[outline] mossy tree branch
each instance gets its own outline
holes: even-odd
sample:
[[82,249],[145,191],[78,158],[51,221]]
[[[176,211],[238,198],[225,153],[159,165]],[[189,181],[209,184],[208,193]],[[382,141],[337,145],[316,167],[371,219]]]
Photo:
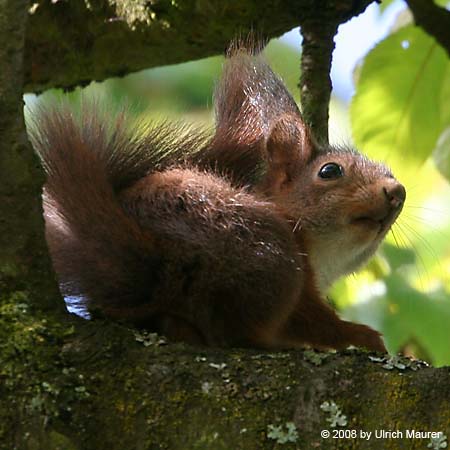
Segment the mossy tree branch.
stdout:
[[40,304],[55,308],[63,303],[56,300],[59,296],[46,249],[44,237],[44,228],[40,198],[42,185],[44,178],[35,154],[27,141],[23,117],[22,87],[23,83],[23,54],[28,2],[24,0],[1,0],[0,5],[0,80],[0,258],[0,305],[5,298],[12,296],[16,298],[31,296]]
[[224,52],[231,40],[239,34],[244,35],[252,29],[265,38],[277,36],[311,20],[326,25],[330,20],[343,22],[363,11],[372,0],[341,0],[337,2],[326,0],[317,1],[313,0],[251,0],[237,1],[207,0],[153,1],[135,0],[131,1],[103,0],[92,1],[82,0],[61,1],[39,0],[30,17],[26,43],[26,71],[25,90],[30,91],[39,91],[52,87],[71,87],[156,66],[178,63]]
[[[398,363],[388,364],[369,359],[369,354],[357,351],[330,354],[296,351],[271,353],[248,350],[199,349],[180,345],[152,345],[150,336],[137,335],[131,330],[110,323],[88,322],[81,326],[75,320],[76,334],[69,324],[36,323],[36,319],[25,310],[20,313],[20,320],[32,329],[25,337],[16,322],[2,321],[0,331],[13,336],[0,350],[1,358],[21,342],[21,358],[2,359],[0,393],[0,448],[63,450],[186,449],[242,450],[285,448],[296,449],[362,448],[367,449],[391,448],[424,449],[431,440],[406,438],[406,430],[441,431],[450,436],[450,368],[434,369],[423,367],[414,371]],[[348,431],[398,430],[404,433],[402,439],[363,439],[359,436],[345,439],[321,438],[322,429]],[[281,446],[268,436],[269,426],[278,426],[285,435],[288,422],[294,422],[298,436],[291,435],[293,441]],[[333,428],[328,420],[334,417],[320,408],[323,402],[334,402],[341,410],[340,417],[345,416],[346,424]],[[32,341],[35,345],[24,345],[24,337]]]

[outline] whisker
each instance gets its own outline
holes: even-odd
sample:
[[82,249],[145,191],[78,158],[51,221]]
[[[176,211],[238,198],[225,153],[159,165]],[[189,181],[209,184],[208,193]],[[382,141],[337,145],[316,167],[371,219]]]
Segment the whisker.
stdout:
[[299,227],[302,228],[300,227],[301,217],[299,217],[294,226],[292,232],[295,233]]
[[407,191],[410,192],[416,190],[418,188],[423,188],[423,186],[419,184],[413,184],[415,185],[407,186]]
[[[427,240],[426,238],[425,238],[421,235],[410,225],[406,223],[403,223],[402,226],[407,229],[410,233],[414,235],[416,239],[420,242],[429,253],[436,261],[439,265],[439,258],[434,249]],[[446,235],[442,233],[441,233],[444,237]]]
[[391,227],[391,230],[390,230],[392,234],[392,235],[397,247],[400,248],[400,246],[398,242],[398,241],[393,229]]
[[[418,264],[416,264],[416,271],[419,283],[421,290],[424,290],[424,281],[422,276],[421,271],[425,274],[425,276],[428,280],[431,278],[428,271],[424,260],[421,254],[418,250],[416,245],[414,243],[410,238],[402,227],[406,228],[405,224],[401,224],[397,223],[399,230],[403,235],[408,242],[409,243],[409,247],[413,249],[415,253],[416,257],[418,261]],[[419,270],[419,265],[421,266],[422,270]],[[407,230],[410,231],[412,230]]]
[[405,218],[406,219],[411,222],[412,221],[424,226],[428,229],[446,239],[450,239],[449,231],[443,230],[439,226],[434,225],[424,218],[413,215],[403,214],[402,217],[398,223],[400,223],[406,226],[407,225],[410,230],[420,237],[420,234],[410,225],[405,222]]
[[438,231],[437,227],[436,227],[431,224],[424,218],[417,216],[413,215],[403,214],[402,217],[403,220],[399,220],[400,223],[406,223],[406,219],[408,221],[413,221],[419,224],[424,225],[428,228],[433,228],[437,230],[435,231]]
[[450,212],[434,208],[426,207],[427,206],[413,205],[407,204],[406,206],[405,204],[405,209],[410,209],[408,208],[415,209],[419,209],[432,212],[441,214],[446,215]]

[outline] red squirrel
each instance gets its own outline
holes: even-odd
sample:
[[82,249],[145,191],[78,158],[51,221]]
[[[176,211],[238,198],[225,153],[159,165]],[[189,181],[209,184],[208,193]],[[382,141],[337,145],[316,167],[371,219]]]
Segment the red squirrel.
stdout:
[[384,165],[371,161],[352,149],[319,144],[314,140],[292,96],[260,55],[236,45],[228,56],[215,94],[216,126],[213,135],[168,124],[146,130],[130,128],[123,114],[105,120],[96,107],[84,108],[79,118],[67,108],[52,108],[39,112],[30,135],[47,174],[44,197],[47,241],[64,296],[75,296],[88,311],[142,326],[176,340],[194,344],[272,348],[312,347],[319,349],[341,349],[353,345],[376,351],[386,351],[381,335],[367,326],[342,320],[326,302],[326,291],[336,279],[357,269],[373,254],[401,211],[406,196],[404,188]]

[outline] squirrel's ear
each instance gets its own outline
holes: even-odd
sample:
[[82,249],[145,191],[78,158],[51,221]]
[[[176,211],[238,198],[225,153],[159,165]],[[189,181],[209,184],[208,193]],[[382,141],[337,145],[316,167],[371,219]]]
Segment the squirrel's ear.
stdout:
[[296,180],[300,173],[301,169],[312,157],[314,146],[309,130],[299,116],[291,114],[285,114],[272,126],[266,141],[266,155],[268,167],[266,175],[262,184],[262,190],[269,194],[275,194],[290,187]]

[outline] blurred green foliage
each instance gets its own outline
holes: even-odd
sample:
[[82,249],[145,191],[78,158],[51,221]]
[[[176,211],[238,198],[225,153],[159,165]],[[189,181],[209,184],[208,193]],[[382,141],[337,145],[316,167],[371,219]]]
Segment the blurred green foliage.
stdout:
[[[351,108],[351,122],[354,140],[362,150],[373,158],[385,160],[407,188],[408,196],[404,211],[376,257],[359,274],[338,282],[329,295],[346,318],[368,324],[381,331],[391,352],[403,351],[437,365],[450,364],[450,187],[443,175],[450,181],[450,63],[443,50],[418,28],[408,25],[389,36],[367,55],[360,69],[356,92]],[[222,57],[214,57],[199,61],[154,69],[88,86],[84,95],[91,96],[113,108],[130,105],[135,113],[153,118],[169,118],[213,124],[212,93],[221,70]],[[266,54],[273,68],[283,79],[297,101],[300,61],[299,52],[275,40],[269,44]],[[331,107],[330,132],[338,128],[347,130],[348,116],[343,104],[334,98]],[[47,92],[41,96],[41,102],[53,97],[69,96],[77,105],[81,90],[68,94],[59,91]],[[430,157],[433,153],[442,176]],[[343,141],[343,132],[335,139]],[[37,100],[28,96],[28,103]],[[347,134],[346,141],[352,140]]]
[[[361,301],[347,306],[344,311],[347,318],[372,325],[383,333],[390,352],[404,351],[438,365],[450,365],[450,188],[442,176],[450,180],[450,61],[446,53],[436,42],[419,28],[410,24],[403,14],[392,33],[370,51],[359,68],[356,92],[351,105],[351,120],[354,140],[369,156],[389,162],[397,176],[406,186],[408,193],[404,211],[378,255],[361,275],[364,284],[352,279],[350,289]],[[335,287],[335,295],[349,291],[348,282]]]
[[366,57],[359,76],[357,90],[351,105],[351,114],[354,138],[357,145],[369,152],[385,158],[394,151],[410,164],[414,158],[419,164],[429,157],[435,146],[439,136],[450,121],[450,62],[444,49],[418,27],[409,25],[390,35],[375,47]]

